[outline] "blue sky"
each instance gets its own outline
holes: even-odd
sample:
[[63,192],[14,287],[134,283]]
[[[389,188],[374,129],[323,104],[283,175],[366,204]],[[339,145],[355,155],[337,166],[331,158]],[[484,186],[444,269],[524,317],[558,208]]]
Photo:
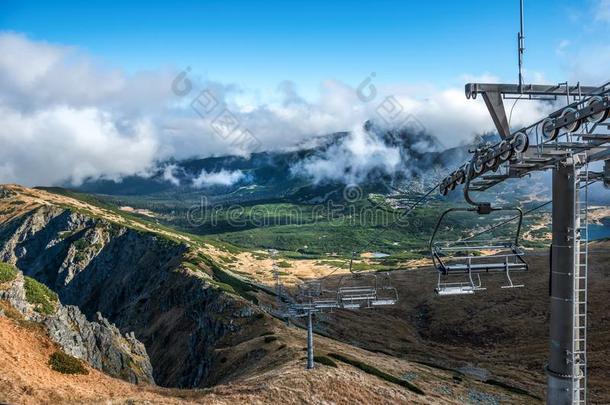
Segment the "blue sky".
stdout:
[[[109,65],[131,71],[151,69],[167,66],[180,67],[188,65],[205,77],[260,90],[274,88],[283,79],[294,81],[303,94],[312,94],[322,80],[335,79],[354,85],[371,72],[376,72],[381,83],[418,82],[444,86],[457,84],[463,75],[479,75],[490,73],[506,81],[515,80],[516,33],[518,28],[518,0],[420,1],[195,1],[171,2],[147,1],[112,2],[102,1],[23,1],[3,0],[0,18],[0,29],[24,33],[32,39],[77,46]],[[596,1],[526,0],[526,70],[538,73],[553,81],[566,80],[566,65],[558,51],[559,45],[592,39],[601,32],[590,27],[595,19]]]

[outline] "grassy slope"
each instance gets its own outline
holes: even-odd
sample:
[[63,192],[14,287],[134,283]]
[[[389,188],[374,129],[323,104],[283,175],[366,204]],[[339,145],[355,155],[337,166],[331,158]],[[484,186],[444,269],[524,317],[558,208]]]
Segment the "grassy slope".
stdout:
[[[214,209],[202,209],[195,207],[188,211],[177,202],[174,210],[165,209],[157,221],[174,229],[179,229],[191,235],[199,235],[205,240],[249,250],[275,248],[293,257],[322,257],[329,253],[335,253],[345,256],[366,246],[368,251],[380,251],[404,258],[420,257],[427,254],[427,242],[439,216],[451,204],[435,202],[419,208],[403,219],[399,219],[402,212],[378,208],[384,205],[374,200],[362,199],[351,204],[329,203],[320,205],[285,203],[262,204],[218,207]],[[456,238],[467,236],[469,232],[493,222],[493,218],[478,219],[474,214],[467,214],[448,217],[450,228],[442,231],[447,237]],[[514,233],[515,227],[513,223],[498,230],[495,234],[507,236]],[[525,218],[525,227],[540,221],[540,212]],[[525,246],[540,247],[545,243],[524,241]],[[547,231],[544,227],[532,233],[540,238]],[[155,209],[142,202],[141,207]],[[139,216],[140,220],[147,222],[152,221]],[[503,213],[504,218],[514,213]],[[131,202],[137,202],[134,197],[130,197]],[[498,218],[502,215],[492,214]]]
[[[329,253],[336,253],[346,257],[353,251],[359,251],[366,247],[366,251],[379,251],[390,254],[397,258],[414,258],[428,256],[427,244],[438,218],[447,205],[436,204],[417,209],[410,215],[399,221],[397,215],[385,213],[381,210],[372,210],[372,206],[356,208],[355,214],[347,212],[332,218],[323,217],[319,222],[302,221],[298,224],[293,223],[276,225],[272,216],[257,220],[266,225],[249,229],[241,229],[237,225],[232,231],[220,233],[214,236],[222,241],[248,249],[260,249],[273,248],[288,252],[317,257],[322,257]],[[475,229],[481,229],[498,220],[500,216],[479,219],[474,215],[463,214],[447,218],[449,227],[442,230],[443,238],[456,239],[467,236]],[[515,222],[496,230],[495,235],[510,238],[515,231]],[[526,218],[525,227],[539,220],[539,215]],[[525,242],[527,246],[536,247],[545,246],[542,242]],[[362,208],[368,210],[362,215],[358,214]],[[544,229],[536,231],[539,235],[543,235]],[[304,207],[315,211],[316,207]],[[506,218],[507,213],[501,217]]]
[[[536,254],[526,258],[531,267],[529,273],[513,274],[513,282],[526,284],[523,289],[500,289],[507,282],[503,274],[480,276],[486,290],[471,296],[439,297],[433,293],[437,281],[435,272],[429,268],[410,271],[399,271],[392,274],[392,281],[399,294],[399,302],[396,307],[364,311],[338,311],[325,315],[318,324],[318,332],[372,351],[453,369],[465,366],[485,368],[492,373],[489,383],[501,382],[517,389],[523,389],[535,396],[544,397],[546,378],[543,367],[548,360],[549,340],[548,256]],[[589,279],[589,322],[591,326],[588,333],[589,384],[591,403],[610,403],[610,368],[606,365],[610,350],[607,344],[610,333],[610,321],[606,308],[609,296],[608,281],[610,277],[610,242],[591,243]],[[341,281],[339,276],[327,279],[322,288],[333,289]]]
[[[101,200],[95,196],[75,192],[60,188],[42,188],[21,192],[44,199],[50,195],[62,196],[60,200],[52,202],[57,206],[95,218],[107,220],[114,226],[123,226],[139,232],[154,234],[166,243],[186,243],[190,248],[183,258],[182,267],[196,271],[207,276],[207,281],[215,287],[221,289],[227,293],[235,295],[256,303],[257,299],[253,292],[258,292],[257,288],[232,275],[212,258],[204,254],[201,250],[208,242],[206,238],[170,228],[147,217],[124,212],[116,207]],[[36,301],[41,312],[48,313],[53,311],[53,291],[44,291],[45,287],[26,276],[26,290],[31,298]],[[231,250],[226,244],[222,244],[224,250]],[[78,240],[76,245],[78,249]]]

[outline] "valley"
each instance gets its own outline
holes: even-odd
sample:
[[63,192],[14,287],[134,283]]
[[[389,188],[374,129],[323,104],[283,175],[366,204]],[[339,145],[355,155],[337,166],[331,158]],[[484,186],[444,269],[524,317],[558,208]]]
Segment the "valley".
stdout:
[[[61,305],[75,305],[91,320],[98,312],[125,334],[143,343],[151,364],[155,386],[145,383],[133,386],[91,369],[86,376],[61,376],[47,367],[45,359],[57,343],[44,327],[35,326],[38,314],[26,322],[15,301],[3,301],[3,332],[17,336],[2,342],[24,341],[32,344],[3,347],[1,354],[28,360],[27,375],[21,366],[15,368],[3,361],[3,374],[10,377],[0,392],[5,399],[24,403],[86,401],[111,399],[116,401],[143,400],[173,403],[184,402],[224,403],[255,398],[267,402],[280,391],[288,403],[300,403],[299,398],[319,397],[321,401],[383,403],[388,401],[415,403],[461,403],[467,398],[483,398],[518,403],[539,398],[525,390],[474,378],[456,370],[409,358],[398,352],[380,351],[370,339],[359,340],[360,331],[345,337],[345,330],[328,328],[325,313],[316,322],[316,354],[320,363],[312,373],[304,369],[304,331],[276,318],[267,311],[275,299],[272,288],[264,288],[265,278],[247,277],[247,266],[238,273],[223,267],[225,261],[258,260],[251,256],[207,243],[198,238],[140,222],[137,218],[118,216],[114,211],[65,196],[17,186],[3,186],[0,202],[0,254],[2,261],[14,264],[24,275],[47,285],[55,292]],[[286,272],[299,269],[304,261],[286,259]],[[327,265],[313,260],[311,270],[323,272]],[[295,282],[312,276],[311,271],[295,274]],[[337,323],[352,330],[360,320]],[[0,287],[10,292],[14,281]],[[336,315],[349,317],[357,314]]]
[[[78,306],[90,320],[98,311],[124,333],[131,333],[145,345],[152,367],[155,385],[131,386],[113,379],[107,391],[96,388],[77,390],[82,398],[149,398],[153,401],[222,403],[240,398],[262,398],[274,387],[284,393],[295,392],[310,396],[313,383],[324,400],[340,395],[339,403],[349,398],[373,403],[393,398],[393,402],[453,403],[451,398],[487,398],[480,403],[507,402],[537,402],[543,397],[544,375],[541,368],[546,355],[547,305],[544,257],[536,254],[531,259],[532,271],[524,277],[526,288],[508,292],[492,288],[471,299],[454,298],[449,301],[432,295],[435,277],[422,253],[381,255],[364,253],[354,261],[355,268],[388,271],[400,297],[398,306],[390,309],[322,313],[315,317],[315,355],[325,359],[334,354],[358,359],[395,377],[404,378],[426,392],[425,399],[391,383],[382,383],[348,363],[332,360],[338,368],[321,365],[309,375],[303,366],[304,331],[282,322],[266,311],[275,306],[273,259],[264,247],[295,236],[307,243],[316,237],[292,229],[293,225],[278,225],[235,232],[255,235],[256,244],[243,243],[243,235],[230,240],[221,235],[203,237],[176,230],[103,203],[86,195],[3,186],[0,202],[0,236],[2,261],[16,264],[20,270],[56,291],[62,304]],[[276,259],[285,288],[294,294],[303,281],[322,277],[325,289],[333,290],[348,273],[345,250],[330,254],[281,249]],[[419,229],[404,225],[371,249],[404,249],[400,233],[408,232],[417,247],[441,206],[417,213]],[[592,333],[592,368],[604,355],[603,338],[610,328],[600,317],[599,332]],[[68,400],[67,391],[43,385],[27,385],[32,400],[43,392],[51,392],[59,400]],[[591,394],[601,403],[606,400],[605,373],[590,378],[599,388]],[[38,350],[55,344],[38,331],[39,347],[31,356],[41,358]],[[350,227],[346,224],[328,224],[328,239]],[[606,243],[602,242],[595,247],[593,261],[605,260]],[[27,399],[14,384],[4,395]],[[606,277],[604,266],[596,266],[595,280]],[[354,377],[364,384],[358,392],[351,392]],[[94,370],[85,379],[110,378]],[[34,370],[52,374],[40,361]],[[329,391],[323,387],[330,383],[345,389]],[[374,224],[361,229],[364,234],[374,232]],[[14,324],[15,333],[31,333]],[[255,388],[264,380],[268,389]],[[367,384],[377,387],[367,392]],[[345,237],[353,243],[354,234]],[[603,296],[603,289],[594,292]]]
[[[499,289],[503,275],[484,277],[488,290],[470,297],[436,297],[436,273],[431,270],[427,242],[441,212],[456,204],[433,195],[428,203],[403,218],[403,200],[414,201],[422,195],[417,191],[383,194],[373,192],[375,187],[350,190],[344,187],[309,189],[319,199],[312,202],[283,197],[275,201],[254,199],[240,204],[229,189],[216,196],[225,202],[211,207],[177,195],[150,203],[159,196],[92,194],[60,188],[25,188],[14,184],[0,187],[0,260],[14,265],[25,275],[51,288],[62,305],[76,306],[88,320],[104,319],[143,346],[151,368],[150,380],[134,386],[112,379],[111,390],[101,390],[82,381],[83,391],[72,397],[60,385],[58,389],[42,384],[28,385],[16,370],[6,370],[24,383],[23,395],[14,384],[4,393],[25,402],[49,391],[60,401],[116,398],[118,402],[134,399],[161,402],[229,403],[235,400],[273,402],[272,392],[281,392],[287,403],[302,403],[297,398],[346,403],[538,403],[544,398],[545,377],[543,367],[548,349],[548,273],[546,260],[550,217],[547,206],[526,216],[521,240],[528,251],[529,273],[513,276],[526,287],[508,291]],[[322,291],[331,292],[351,279],[349,269],[353,251],[352,270],[375,277],[387,274],[399,297],[397,307],[373,310],[323,312],[314,316],[315,350],[318,364],[314,371],[304,370],[305,326],[299,318],[286,322],[278,305],[275,266],[282,285],[283,300],[289,303],[309,280],[322,280]],[[591,245],[593,295],[592,320],[598,327],[591,332],[591,400],[596,404],[610,400],[602,360],[607,354],[603,342],[610,328],[599,310],[604,298],[605,262],[610,242],[601,241]],[[466,214],[455,215],[442,227],[442,239],[468,238],[512,218],[510,213],[499,212],[484,218]],[[42,341],[30,356],[40,358],[51,345],[65,343],[49,332],[39,331],[36,338]],[[83,379],[123,378],[134,371],[98,367]],[[513,221],[489,232],[489,238],[513,238],[517,224]],[[602,227],[607,220],[607,208],[602,205],[592,208],[592,221]],[[533,198],[520,207],[526,211],[541,205],[541,198]],[[508,187],[498,198],[511,201],[518,198]],[[39,362],[35,369],[47,376],[50,370]],[[68,350],[88,363],[87,356]],[[357,198],[345,198],[352,191]]]

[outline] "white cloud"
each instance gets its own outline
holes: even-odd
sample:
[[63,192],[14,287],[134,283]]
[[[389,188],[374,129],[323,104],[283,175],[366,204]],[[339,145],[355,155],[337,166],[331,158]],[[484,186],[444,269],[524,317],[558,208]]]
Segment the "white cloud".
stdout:
[[180,181],[176,174],[179,169],[177,165],[175,164],[168,164],[163,170],[163,176],[162,174],[163,179],[169,182],[175,186],[179,186],[180,185]]
[[154,127],[145,119],[130,122],[129,128],[122,131],[116,126],[110,115],[94,108],[77,109],[69,107],[55,107],[29,114],[24,114],[12,109],[0,107],[0,159],[3,163],[0,173],[0,181],[30,184],[53,184],[60,179],[70,180],[74,184],[79,184],[89,176],[101,176],[112,179],[119,179],[123,176],[145,171],[158,152],[158,141]]
[[610,79],[610,46],[606,43],[592,43],[580,47],[578,52],[574,52],[566,61],[570,81],[594,86],[601,85]]
[[192,183],[194,188],[201,188],[205,187],[218,185],[225,186],[229,186],[234,184],[241,180],[245,177],[244,173],[240,170],[230,171],[223,169],[217,172],[207,172],[206,170],[202,170],[198,176],[193,179]]
[[401,154],[399,148],[387,146],[379,138],[371,136],[364,131],[361,127],[357,127],[345,138],[337,144],[333,145],[322,154],[301,161],[291,168],[291,172],[296,175],[304,175],[311,178],[315,184],[330,180],[342,181],[346,184],[360,184],[371,171],[376,169],[386,174],[393,174],[401,165]]
[[610,80],[610,47],[607,40],[610,30],[610,0],[595,0],[590,3],[591,7],[584,10],[586,16],[578,23],[584,27],[579,35],[574,35],[570,40],[569,47],[564,47],[565,52],[559,52],[563,69],[568,80],[572,83],[578,82],[584,85],[593,86],[601,85]]
[[[462,88],[437,88],[407,83],[379,86],[377,97],[368,103],[360,100],[354,87],[332,79],[322,83],[317,100],[306,100],[299,95],[294,84],[283,81],[274,96],[265,101],[232,85],[200,80],[192,73],[193,92],[182,99],[173,94],[171,85],[177,71],[161,70],[128,74],[120,70],[105,67],[77,48],[31,40],[22,34],[0,33],[0,123],[0,182],[18,182],[27,185],[53,185],[68,181],[76,185],[88,178],[119,178],[130,174],[148,172],[155,163],[173,157],[177,159],[247,153],[240,145],[215,133],[211,125],[217,112],[201,117],[190,108],[190,101],[205,88],[211,89],[221,105],[225,103],[237,119],[240,129],[246,129],[256,137],[264,150],[286,148],[315,136],[342,131],[361,126],[367,119],[378,118],[378,107],[385,97],[392,95],[399,101],[404,114],[413,114],[429,132],[437,136],[447,146],[468,142],[477,134],[495,129],[481,99],[467,101]],[[391,170],[395,153],[360,138],[357,133],[345,147],[356,165],[352,177],[359,178],[370,168]],[[540,108],[528,109],[515,108],[513,120],[516,125],[539,117]],[[165,167],[164,177],[171,182],[176,182],[175,172]],[[347,165],[352,162],[328,162],[328,173],[332,171],[332,163]],[[481,79],[497,81],[492,75],[486,74]],[[362,151],[375,152],[369,157]]]
[[0,94],[0,100],[22,110],[29,110],[67,104],[81,107],[95,105],[122,91],[125,87],[125,79],[119,71],[96,68],[90,58],[77,52],[75,48],[32,41],[20,34],[6,33],[0,35]]

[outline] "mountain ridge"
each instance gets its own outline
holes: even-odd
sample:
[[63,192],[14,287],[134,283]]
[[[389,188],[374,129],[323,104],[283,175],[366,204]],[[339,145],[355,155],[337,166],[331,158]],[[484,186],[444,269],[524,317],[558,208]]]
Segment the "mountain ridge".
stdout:
[[[261,198],[272,196],[289,196],[298,192],[299,188],[315,186],[323,189],[347,184],[350,182],[331,178],[324,180],[312,179],[303,168],[303,163],[311,163],[312,159],[327,159],[326,153],[332,152],[334,159],[337,153],[345,154],[348,159],[368,159],[353,153],[361,153],[352,149],[361,145],[352,145],[347,142],[353,133],[341,132],[316,138],[314,145],[306,145],[283,151],[266,151],[253,153],[247,156],[221,156],[201,158],[191,158],[179,161],[172,159],[159,163],[146,174],[126,176],[118,181],[101,179],[97,180],[88,180],[76,187],[69,184],[63,186],[82,192],[112,195],[151,195],[165,193],[185,194],[201,191],[202,187],[194,186],[193,180],[202,174],[216,174],[222,172],[238,172],[242,174],[239,179],[230,184],[211,184],[202,186],[206,193],[211,196],[234,193],[244,186],[255,185],[260,188],[268,188],[270,191],[260,190]],[[445,169],[466,157],[466,146],[443,149],[435,137],[424,132],[415,132],[410,128],[393,129],[387,130],[368,121],[363,127],[362,137],[371,145],[377,145],[400,154],[400,161],[393,167],[394,171],[390,173],[385,171],[381,162],[366,163],[366,171],[361,187],[373,190],[387,190],[383,184],[404,179],[404,171],[417,176],[425,174],[434,167]],[[351,167],[345,165],[343,169],[349,172]]]

